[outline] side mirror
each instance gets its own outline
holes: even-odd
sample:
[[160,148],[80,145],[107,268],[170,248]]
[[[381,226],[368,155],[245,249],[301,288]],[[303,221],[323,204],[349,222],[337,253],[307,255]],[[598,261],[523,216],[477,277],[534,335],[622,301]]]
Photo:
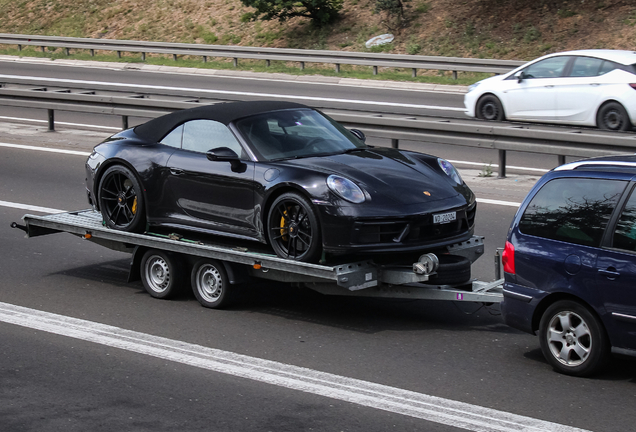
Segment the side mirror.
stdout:
[[223,161],[230,162],[232,171],[241,173],[245,171],[247,167],[246,164],[242,163],[239,157],[236,152],[229,148],[225,147],[220,147],[213,149],[209,150],[206,154],[207,159],[211,161]]
[[364,143],[366,142],[366,138],[365,134],[361,131],[357,129],[350,129],[350,132],[360,140]]
[[518,81],[518,83],[522,82],[525,76],[523,71],[520,71],[516,73],[515,72],[514,76]]

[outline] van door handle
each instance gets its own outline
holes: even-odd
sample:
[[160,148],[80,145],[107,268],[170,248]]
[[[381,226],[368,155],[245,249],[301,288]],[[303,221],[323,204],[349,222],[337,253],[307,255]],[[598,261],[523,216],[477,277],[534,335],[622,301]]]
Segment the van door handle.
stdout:
[[184,170],[176,168],[170,168],[170,173],[177,176],[182,175],[184,174]]
[[543,87],[548,88],[552,88],[555,86],[553,85],[546,85]]
[[606,277],[610,280],[614,280],[620,276],[620,273],[616,271],[616,269],[612,267],[608,267],[606,270],[600,269],[599,268],[598,273]]

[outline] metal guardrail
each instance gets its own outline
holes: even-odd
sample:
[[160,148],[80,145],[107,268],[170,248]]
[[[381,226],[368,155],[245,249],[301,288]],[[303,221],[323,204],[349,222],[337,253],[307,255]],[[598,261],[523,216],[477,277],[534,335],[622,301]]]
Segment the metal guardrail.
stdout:
[[[383,114],[336,109],[332,106],[316,106],[344,125],[360,129],[370,136],[390,139],[393,147],[397,148],[400,140],[404,140],[492,149],[499,150],[499,177],[505,177],[506,165],[506,150],[558,155],[560,164],[565,163],[565,156],[588,157],[636,152],[636,134],[609,132],[593,129],[579,129],[555,126],[529,125],[502,122],[489,122],[466,119],[457,119]],[[91,89],[83,88],[78,84],[71,84],[60,87],[50,86],[50,82],[24,78],[11,83],[0,83],[0,105],[46,109],[49,116],[49,130],[55,130],[54,110],[114,115],[122,117],[122,128],[128,128],[128,116],[153,118],[175,110],[184,109],[229,100],[197,97],[196,90],[181,89],[153,90],[152,94],[120,90],[112,85],[95,83]],[[248,100],[258,100],[258,96],[250,96]],[[236,98],[232,100],[247,100],[248,98]]]
[[523,64],[523,61],[428,56],[317,50],[291,49],[174,43],[82,38],[12,34],[0,34],[0,44],[18,45],[19,50],[24,46],[40,46],[45,53],[45,47],[62,47],[68,56],[71,49],[81,49],[90,50],[92,56],[96,50],[116,51],[120,58],[122,52],[140,52],[144,61],[146,53],[171,54],[176,61],[178,55],[202,56],[204,62],[211,57],[233,58],[235,68],[238,64],[238,59],[252,59],[265,60],[268,66],[273,61],[299,62],[301,71],[305,67],[305,63],[321,63],[334,64],[338,73],[342,64],[371,66],[375,75],[380,67],[388,67],[412,69],[412,76],[416,76],[418,69],[452,71],[456,80],[458,71],[493,73],[499,74],[507,72]]

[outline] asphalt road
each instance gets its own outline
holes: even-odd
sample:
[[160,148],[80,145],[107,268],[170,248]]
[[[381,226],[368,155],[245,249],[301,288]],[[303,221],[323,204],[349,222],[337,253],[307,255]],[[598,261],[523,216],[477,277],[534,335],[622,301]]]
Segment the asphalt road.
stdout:
[[[202,309],[191,294],[173,301],[159,301],[146,294],[140,283],[126,283],[129,257],[64,233],[25,240],[22,232],[7,227],[26,213],[18,204],[65,210],[85,208],[83,156],[0,146],[0,295],[0,308],[11,306],[60,315],[59,335],[37,328],[36,311],[21,325],[0,321],[0,431],[114,430],[325,431],[417,431],[506,430],[550,431],[571,430],[557,425],[599,432],[633,430],[636,418],[633,408],[636,399],[636,362],[614,359],[606,372],[592,379],[568,377],[554,373],[541,356],[538,339],[503,325],[496,306],[450,302],[361,299],[323,296],[312,291],[274,283],[250,285],[244,289],[241,302],[230,310]],[[186,350],[215,349],[227,355],[247,355],[237,372],[223,372],[185,361],[186,355],[169,359],[147,351],[105,343],[95,335],[92,342],[73,338],[71,318],[88,328],[98,323],[115,327],[99,331],[117,341],[138,336],[168,338],[162,352],[172,352],[174,343]],[[86,152],[106,134],[68,129],[44,134],[38,126],[0,124],[0,142]],[[439,404],[483,419],[481,429],[452,420],[444,422],[433,411],[420,415],[368,402],[358,395],[363,385],[351,379],[382,385],[374,391],[378,399],[389,399],[391,392],[406,391],[404,406],[423,396],[442,398]],[[476,232],[486,236],[486,254],[474,266],[472,276],[489,281],[493,278],[492,252],[503,244],[515,206],[479,203]],[[246,373],[264,359],[275,362],[280,371],[309,377],[319,372],[331,374],[352,388],[349,399],[267,381],[262,377]],[[479,177],[479,168],[461,172],[479,198],[519,202],[538,177],[516,175],[504,180]],[[454,151],[417,144],[437,153]],[[451,401],[467,404],[456,408]]]

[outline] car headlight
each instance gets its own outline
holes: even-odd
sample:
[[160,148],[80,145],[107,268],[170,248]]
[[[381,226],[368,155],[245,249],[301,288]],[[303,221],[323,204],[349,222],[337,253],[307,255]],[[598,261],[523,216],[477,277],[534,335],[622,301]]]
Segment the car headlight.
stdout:
[[361,188],[350,180],[344,177],[336,175],[330,175],[327,179],[327,185],[332,191],[342,198],[353,203],[361,203],[365,201],[365,195]]
[[469,86],[468,87],[468,92],[470,92],[474,90],[479,86],[480,82],[478,82],[473,84]]
[[437,160],[439,165],[443,171],[457,183],[461,185],[463,182],[458,172],[454,166],[448,161],[444,159],[438,158]]

